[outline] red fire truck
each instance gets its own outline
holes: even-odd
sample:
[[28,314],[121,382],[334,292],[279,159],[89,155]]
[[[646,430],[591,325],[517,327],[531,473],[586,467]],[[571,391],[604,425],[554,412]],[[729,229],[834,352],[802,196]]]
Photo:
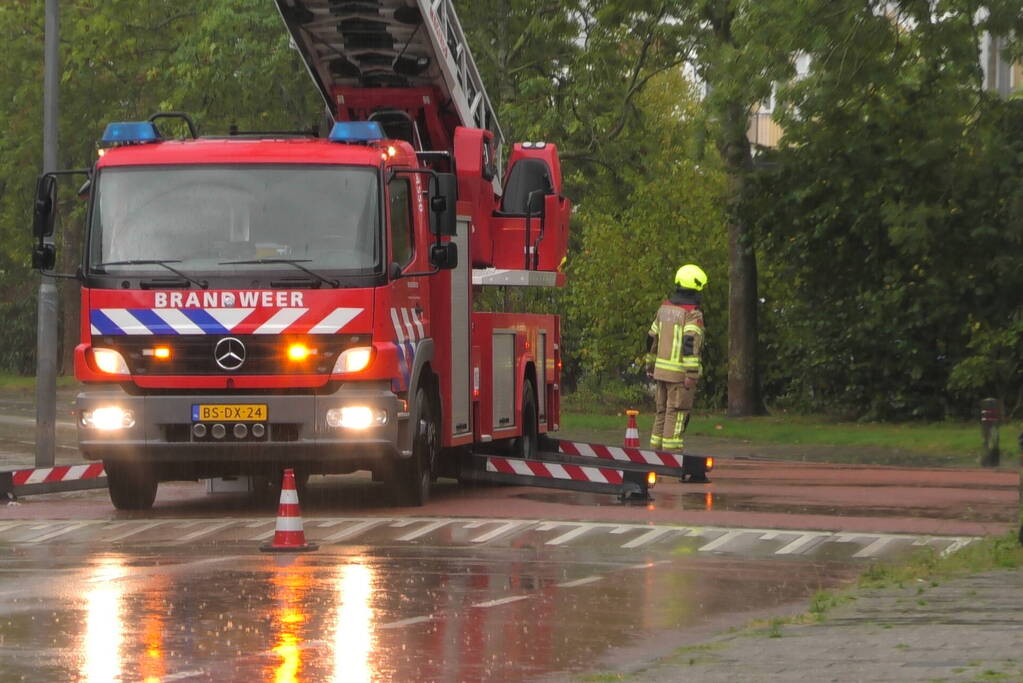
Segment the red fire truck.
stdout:
[[[146,121],[110,124],[103,134],[100,159],[86,172],[89,203],[81,281],[81,342],[75,350],[76,377],[88,386],[76,399],[80,449],[86,459],[103,461],[112,502],[119,510],[151,507],[160,481],[243,476],[279,479],[282,467],[293,467],[300,482],[310,475],[370,470],[403,505],[423,505],[436,476],[646,494],[648,471],[702,477],[708,468],[703,458],[554,441],[544,435],[559,428],[561,350],[558,316],[476,311],[477,293],[487,287],[560,286],[570,215],[555,144],[516,143],[502,162],[503,137],[449,0],[382,0],[372,3],[339,3],[328,0],[276,0],[281,16],[325,101],[333,124],[328,136],[233,131],[224,136],[200,136],[186,114],[160,112]],[[56,175],[42,175],[37,187],[34,264],[46,273],[52,269]],[[175,117],[190,134],[174,140],[160,134]]]

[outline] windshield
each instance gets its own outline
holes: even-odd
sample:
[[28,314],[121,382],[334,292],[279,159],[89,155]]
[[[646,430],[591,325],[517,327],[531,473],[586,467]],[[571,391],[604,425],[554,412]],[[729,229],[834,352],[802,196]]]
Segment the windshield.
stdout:
[[[278,270],[289,267],[271,260],[294,259],[312,271],[368,272],[380,264],[379,193],[377,168],[344,166],[247,166],[173,166],[109,168],[102,170],[95,189],[96,197],[89,249],[91,267],[109,263],[100,269],[108,272],[161,270],[152,264],[116,264],[125,261],[168,261],[180,272],[222,272],[227,275],[242,270]],[[265,264],[226,264],[222,262],[267,259]]]

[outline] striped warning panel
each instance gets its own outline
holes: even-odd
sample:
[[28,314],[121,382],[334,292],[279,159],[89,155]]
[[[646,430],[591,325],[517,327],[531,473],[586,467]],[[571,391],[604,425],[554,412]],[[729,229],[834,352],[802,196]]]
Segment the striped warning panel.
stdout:
[[667,452],[627,447],[617,447],[595,444],[558,440],[559,452],[566,455],[577,457],[587,457],[613,461],[669,467],[681,469],[683,465],[684,455]]
[[67,482],[94,479],[105,476],[102,463],[88,463],[90,464],[57,466],[56,467],[18,470],[12,472],[12,482],[15,487],[36,484]]
[[486,471],[496,473],[512,475],[522,475],[550,479],[620,485],[623,481],[622,471],[615,469],[585,466],[563,463],[552,463],[529,460],[513,459],[494,456],[487,456]]

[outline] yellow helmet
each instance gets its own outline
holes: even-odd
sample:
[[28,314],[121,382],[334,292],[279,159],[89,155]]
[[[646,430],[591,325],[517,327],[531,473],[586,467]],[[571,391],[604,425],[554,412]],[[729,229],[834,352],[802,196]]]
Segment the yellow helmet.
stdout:
[[707,283],[707,277],[704,271],[698,266],[691,264],[686,264],[679,268],[675,276],[675,284],[683,288],[697,291],[701,291]]

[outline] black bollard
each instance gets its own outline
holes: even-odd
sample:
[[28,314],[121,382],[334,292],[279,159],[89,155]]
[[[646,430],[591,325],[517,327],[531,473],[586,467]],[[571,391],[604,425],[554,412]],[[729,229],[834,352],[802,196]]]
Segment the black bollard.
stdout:
[[999,399],[987,398],[980,401],[981,428],[983,440],[983,450],[980,457],[979,464],[984,467],[998,467],[1000,460],[999,433],[999,427],[1002,411],[1002,405]]

